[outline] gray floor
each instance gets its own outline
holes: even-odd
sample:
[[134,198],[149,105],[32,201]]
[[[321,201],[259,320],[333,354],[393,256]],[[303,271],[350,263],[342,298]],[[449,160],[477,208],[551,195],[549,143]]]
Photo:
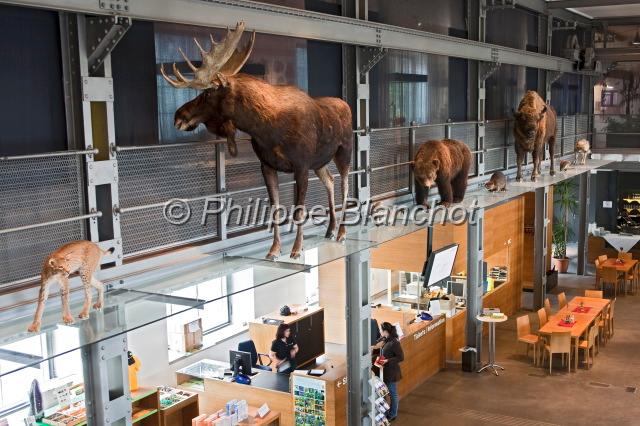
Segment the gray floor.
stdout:
[[[432,378],[400,402],[400,415],[393,425],[424,425],[436,423],[450,425],[640,425],[640,393],[628,388],[640,387],[640,332],[638,328],[640,295],[618,297],[615,313],[615,336],[601,350],[592,369],[579,368],[578,372],[568,373],[560,367],[560,357],[550,377],[547,369],[534,367],[524,355],[524,345],[517,346],[515,316],[497,326],[497,362],[507,369],[498,377],[487,373],[463,373],[458,365],[452,365]],[[570,298],[593,286],[593,277],[580,277],[569,274],[560,276],[559,287]],[[517,315],[530,314],[533,328],[537,328],[537,319],[532,312],[522,311]],[[556,299],[553,295],[551,300],[555,307]]]

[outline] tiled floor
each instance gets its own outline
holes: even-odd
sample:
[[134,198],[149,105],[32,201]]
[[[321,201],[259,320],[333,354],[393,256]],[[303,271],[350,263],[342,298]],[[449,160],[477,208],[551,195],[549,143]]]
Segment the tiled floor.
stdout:
[[[524,356],[525,346],[517,346],[515,316],[497,326],[497,362],[507,369],[498,377],[487,373],[463,373],[458,365],[452,365],[432,378],[401,401],[399,418],[392,424],[405,426],[442,424],[450,425],[640,425],[640,391],[631,393],[627,387],[640,387],[640,295],[618,297],[615,312],[615,336],[600,352],[592,369],[569,373],[558,367],[549,377],[548,369],[533,367],[531,359]],[[569,299],[593,285],[593,277],[582,277],[568,274],[559,276],[560,291],[565,291]],[[537,328],[537,318],[534,313],[523,311],[517,315],[530,314],[533,328]],[[555,306],[555,296],[551,296],[551,302]]]

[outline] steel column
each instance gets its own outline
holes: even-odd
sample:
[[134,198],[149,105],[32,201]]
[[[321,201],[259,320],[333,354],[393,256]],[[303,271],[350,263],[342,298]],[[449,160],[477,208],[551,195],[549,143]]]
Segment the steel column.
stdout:
[[[222,194],[226,192],[226,154],[225,150],[226,144],[215,144],[216,156],[216,193]],[[218,235],[221,240],[227,239],[228,210],[226,207],[222,212],[218,214],[217,221],[217,229]]]
[[588,228],[588,217],[590,200],[589,196],[590,192],[590,172],[580,174],[579,180],[579,216],[578,239],[578,257],[577,274],[582,275],[586,275],[587,244]]
[[373,412],[374,406],[369,398],[374,394],[369,383],[369,379],[371,367],[370,336],[371,331],[370,322],[371,314],[369,285],[370,265],[370,254],[369,249],[346,256],[346,270],[347,304],[346,309],[347,343],[348,410],[348,424],[368,426],[373,423]]
[[[97,155],[86,155],[86,164],[87,203],[90,213],[102,211],[102,220],[110,220],[112,232],[108,235],[100,235],[98,218],[89,219],[89,233],[91,241],[99,243],[104,248],[115,248],[114,254],[106,256],[102,262],[114,262],[119,265],[123,263],[119,207],[118,168],[115,149],[115,133],[113,81],[111,77],[111,54],[105,56],[101,68],[95,72],[89,72],[89,59],[91,48],[88,44],[88,26],[99,26],[98,19],[77,15],[77,33],[80,71],[82,91],[82,108],[84,128],[84,149],[101,149]],[[98,206],[105,201],[97,196],[98,187],[109,187],[111,204],[106,206]],[[97,77],[98,72],[103,75]]]
[[483,234],[484,208],[480,208],[472,211],[470,220],[467,225],[467,263],[468,267],[467,284],[467,312],[466,345],[477,348],[478,358],[478,362],[480,361],[482,338],[482,324],[475,318],[482,312],[483,282],[483,263],[484,253]]
[[547,216],[548,188],[549,187],[546,186],[535,189],[535,207],[534,230],[534,269],[533,273],[534,287],[534,295],[533,306],[534,310],[542,308],[544,300],[546,296],[546,267],[547,245],[547,229],[549,220]]
[[[128,367],[128,348],[126,334],[123,333],[98,342],[88,344],[82,347],[81,352],[83,367],[86,400],[87,422],[88,426],[132,426],[132,408],[129,388]],[[94,342],[96,335],[109,335],[118,330],[124,330],[123,321],[124,306],[106,307],[103,312],[96,314],[92,313],[90,318],[82,323],[79,329],[81,345],[85,342]]]

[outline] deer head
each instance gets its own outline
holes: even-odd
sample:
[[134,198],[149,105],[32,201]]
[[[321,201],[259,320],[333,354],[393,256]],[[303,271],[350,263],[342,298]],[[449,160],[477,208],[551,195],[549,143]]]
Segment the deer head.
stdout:
[[[206,52],[195,37],[194,41],[200,52],[202,59],[202,66],[198,68],[189,59],[180,47],[178,50],[194,74],[194,78],[189,80],[179,71],[175,63],[173,63],[173,72],[175,79],[167,75],[162,64],[160,70],[163,77],[173,88],[190,88],[204,90],[199,96],[179,107],[174,116],[174,126],[178,129],[184,131],[192,131],[202,123],[212,132],[227,137],[227,143],[230,155],[235,156],[237,152],[233,135],[218,133],[226,121],[222,116],[220,110],[220,102],[228,93],[228,78],[238,73],[247,60],[252,51],[255,39],[255,31],[253,32],[249,41],[244,48],[237,48],[245,28],[244,22],[238,22],[234,31],[227,29],[227,34],[221,42],[216,42],[210,34],[211,50]],[[224,128],[231,128],[234,126],[230,123]]]

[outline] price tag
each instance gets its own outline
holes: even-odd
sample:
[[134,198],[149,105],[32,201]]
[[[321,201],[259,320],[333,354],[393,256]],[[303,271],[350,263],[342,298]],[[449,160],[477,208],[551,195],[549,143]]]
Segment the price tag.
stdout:
[[257,413],[260,418],[264,418],[270,411],[270,410],[267,404],[265,403],[258,409]]
[[59,388],[58,387],[55,391],[55,395],[58,402],[59,406],[63,408],[68,407],[71,405],[71,398],[70,389],[67,385]]

